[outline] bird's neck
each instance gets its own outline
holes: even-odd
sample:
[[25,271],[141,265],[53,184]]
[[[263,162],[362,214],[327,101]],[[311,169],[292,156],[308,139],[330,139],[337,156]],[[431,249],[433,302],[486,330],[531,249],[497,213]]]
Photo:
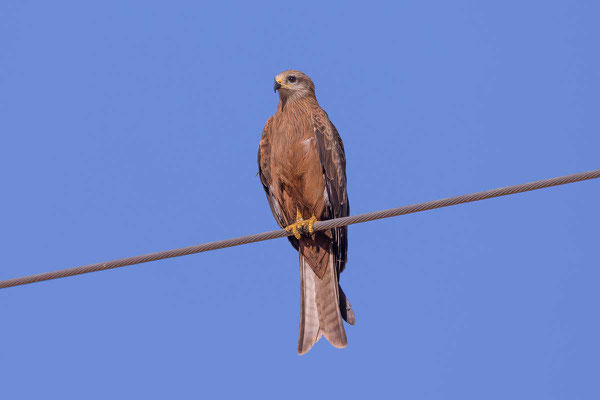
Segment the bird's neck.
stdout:
[[292,111],[297,108],[305,108],[313,106],[318,106],[318,102],[314,94],[300,97],[296,98],[292,96],[281,96],[279,101],[277,111],[280,112],[285,112]]

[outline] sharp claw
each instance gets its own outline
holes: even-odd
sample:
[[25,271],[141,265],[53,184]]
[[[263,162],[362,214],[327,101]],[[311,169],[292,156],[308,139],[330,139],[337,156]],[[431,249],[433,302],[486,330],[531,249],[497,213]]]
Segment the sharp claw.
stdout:
[[311,236],[314,232],[313,224],[317,222],[317,218],[313,215],[309,220],[303,220],[302,216],[298,208],[297,210],[297,218],[296,222],[287,226],[285,230],[292,233],[296,239],[301,239],[301,233],[307,233]]
[[298,223],[295,223],[290,225],[285,228],[286,231],[289,232],[293,233],[294,237],[295,237],[298,239],[302,238],[301,237],[301,235],[299,231],[298,230]]

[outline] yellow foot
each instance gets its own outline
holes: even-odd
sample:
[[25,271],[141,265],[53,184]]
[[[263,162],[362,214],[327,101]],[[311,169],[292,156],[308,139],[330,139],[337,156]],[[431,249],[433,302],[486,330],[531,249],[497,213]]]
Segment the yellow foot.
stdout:
[[293,233],[297,240],[301,238],[301,232],[307,233],[310,235],[314,234],[313,226],[316,221],[317,223],[317,218],[313,215],[310,219],[306,220],[303,219],[301,212],[297,208],[297,215],[296,222],[286,227],[285,230]]

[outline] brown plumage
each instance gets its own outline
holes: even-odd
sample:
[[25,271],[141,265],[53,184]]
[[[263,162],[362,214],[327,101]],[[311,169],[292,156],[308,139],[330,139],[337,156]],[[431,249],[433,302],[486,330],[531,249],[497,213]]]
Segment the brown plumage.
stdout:
[[[349,216],[349,207],[346,189],[345,158],[343,143],[335,127],[317,103],[313,81],[301,71],[287,70],[276,76],[274,88],[279,91],[279,102],[277,111],[267,122],[263,131],[258,153],[259,174],[273,214],[279,225],[283,228],[295,223],[298,210],[305,219],[313,216],[320,220]],[[336,347],[346,347],[347,341],[342,318],[351,324],[355,323],[354,314],[339,284],[339,274],[344,269],[347,258],[347,227],[315,232],[312,236],[306,233],[298,238],[290,235],[289,240],[299,253],[300,263],[301,293],[300,332],[297,352],[304,355],[323,334]]]

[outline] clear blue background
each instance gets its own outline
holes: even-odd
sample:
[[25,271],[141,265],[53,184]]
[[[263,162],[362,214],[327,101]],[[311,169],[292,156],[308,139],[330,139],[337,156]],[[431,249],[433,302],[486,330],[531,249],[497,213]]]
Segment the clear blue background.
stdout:
[[[378,3],[318,2],[226,3],[131,1],[5,1],[0,2],[0,153],[1,279],[276,229],[256,173],[256,150],[263,125],[276,108],[277,98],[272,89],[273,76],[288,67],[306,71],[316,82],[318,99],[340,131],[346,146],[351,212],[360,213],[599,168],[600,4],[596,1],[426,1]],[[341,280],[357,314],[357,326],[347,327],[349,347],[338,351],[322,340],[307,356],[296,356],[299,312],[298,256],[283,239],[0,291],[0,376],[2,396],[7,399],[207,398],[384,397],[443,399],[597,399],[600,350],[598,204],[600,181],[575,184],[350,227],[349,265]]]

